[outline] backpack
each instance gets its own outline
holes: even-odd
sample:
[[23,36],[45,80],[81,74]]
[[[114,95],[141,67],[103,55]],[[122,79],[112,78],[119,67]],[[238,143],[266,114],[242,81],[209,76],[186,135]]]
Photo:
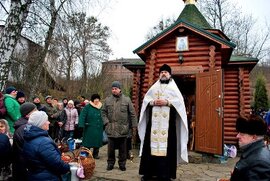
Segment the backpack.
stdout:
[[6,109],[4,101],[4,97],[2,93],[0,91],[0,118],[5,118],[7,112]]

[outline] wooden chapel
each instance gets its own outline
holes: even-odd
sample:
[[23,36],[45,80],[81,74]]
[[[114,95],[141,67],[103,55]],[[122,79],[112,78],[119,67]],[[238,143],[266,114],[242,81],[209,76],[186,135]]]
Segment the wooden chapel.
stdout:
[[225,34],[219,30],[212,28],[197,8],[195,4],[196,0],[183,0],[185,5],[176,22],[156,36],[146,42],[133,51],[143,60],[141,61],[123,65],[133,72],[134,77],[133,81],[132,98],[135,108],[139,115],[140,109],[144,95],[154,82],[158,79],[159,69],[164,63],[168,64],[172,69],[172,75],[180,90],[185,100],[189,123],[195,123],[195,131],[191,137],[194,136],[195,142],[195,151],[222,155],[224,144],[237,144],[235,125],[236,119],[239,115],[251,114],[251,97],[249,75],[251,71],[258,61],[258,59],[254,58],[241,57],[232,55],[235,46]]

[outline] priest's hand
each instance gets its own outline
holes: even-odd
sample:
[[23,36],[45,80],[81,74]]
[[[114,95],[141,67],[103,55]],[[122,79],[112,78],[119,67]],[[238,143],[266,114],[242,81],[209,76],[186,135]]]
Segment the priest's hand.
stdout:
[[154,100],[154,105],[157,106],[167,106],[168,105],[168,101],[164,99],[158,99]]

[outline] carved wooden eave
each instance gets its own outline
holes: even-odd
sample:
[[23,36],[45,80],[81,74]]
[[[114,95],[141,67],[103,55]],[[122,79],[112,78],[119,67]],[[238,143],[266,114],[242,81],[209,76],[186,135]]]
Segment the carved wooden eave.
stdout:
[[207,29],[207,31],[216,35],[222,38],[223,39],[227,39],[225,40],[230,41],[230,39],[221,31],[217,29]]
[[239,66],[243,67],[247,67],[249,69],[247,70],[252,70],[256,65],[258,63],[259,59],[250,57],[233,56],[231,56],[229,60],[227,60],[228,62],[226,66],[231,67],[239,67]]
[[254,65],[254,66],[258,63],[256,62],[229,62],[228,65]]

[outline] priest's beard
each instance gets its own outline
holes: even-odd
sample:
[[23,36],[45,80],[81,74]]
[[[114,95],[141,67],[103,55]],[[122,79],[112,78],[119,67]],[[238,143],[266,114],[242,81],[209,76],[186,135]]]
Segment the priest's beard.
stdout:
[[168,84],[170,82],[171,78],[171,77],[162,76],[160,79],[160,83],[163,84]]

